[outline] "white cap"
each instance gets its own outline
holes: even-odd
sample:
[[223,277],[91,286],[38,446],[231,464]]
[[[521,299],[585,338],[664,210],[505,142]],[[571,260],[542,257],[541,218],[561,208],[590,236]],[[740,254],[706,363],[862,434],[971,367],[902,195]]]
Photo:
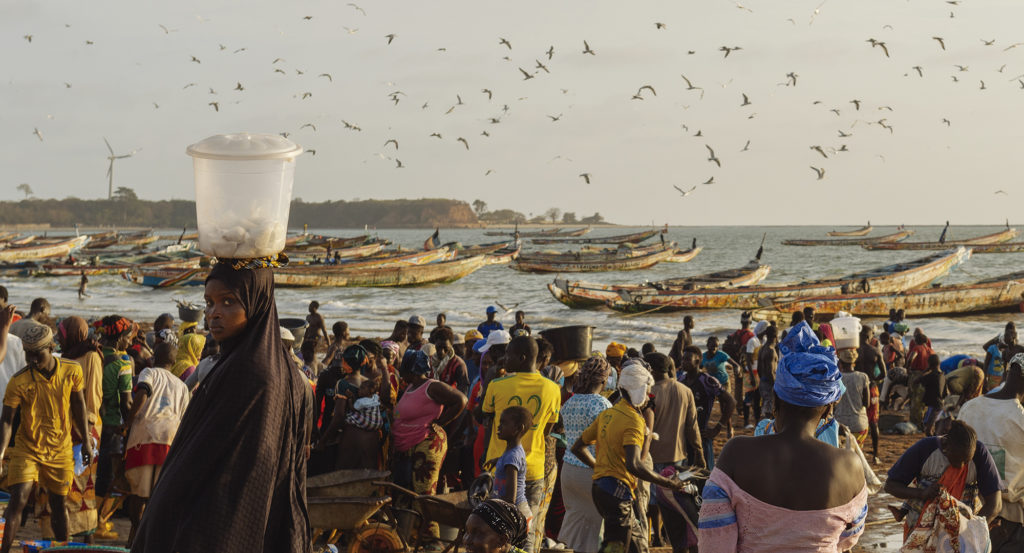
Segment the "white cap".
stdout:
[[291,159],[303,153],[302,147],[277,134],[263,134],[235,133],[229,134],[214,135],[187,147],[186,153],[195,158],[199,158],[219,160],[254,160]]
[[280,327],[280,332],[282,340],[294,341],[295,339],[293,334],[287,329],[283,327]]
[[492,345],[501,344],[508,344],[511,339],[510,334],[504,330],[492,330],[488,335],[486,343],[478,348],[474,344],[474,349],[481,354],[486,353]]

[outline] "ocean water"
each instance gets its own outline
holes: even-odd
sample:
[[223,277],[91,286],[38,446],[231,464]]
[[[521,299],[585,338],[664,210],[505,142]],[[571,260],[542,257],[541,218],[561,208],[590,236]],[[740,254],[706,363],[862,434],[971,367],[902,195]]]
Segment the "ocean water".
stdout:
[[[278,307],[282,317],[303,317],[311,300],[318,300],[329,325],[338,320],[348,321],[353,336],[387,336],[396,320],[421,314],[432,328],[436,313],[445,312],[452,328],[463,333],[485,319],[484,309],[491,304],[504,306],[499,319],[507,326],[514,324],[514,310],[521,309],[527,313],[527,322],[534,330],[582,323],[596,327],[594,347],[601,350],[612,339],[638,348],[645,342],[653,342],[660,351],[668,351],[685,313],[655,313],[631,317],[608,310],[571,310],[553,299],[545,286],[556,276],[521,273],[504,266],[488,266],[455,283],[415,288],[336,288],[278,289]],[[738,267],[754,256],[765,234],[765,250],[762,261],[772,266],[766,283],[781,283],[835,276],[922,257],[930,252],[894,251],[868,251],[858,247],[800,247],[780,245],[782,240],[793,238],[826,238],[827,227],[670,227],[667,238],[678,242],[685,249],[694,237],[705,249],[688,264],[663,263],[644,271],[580,274],[569,278],[611,283],[626,283],[685,276]],[[201,286],[158,291],[138,286],[113,275],[90,278],[91,299],[77,300],[77,278],[9,278],[3,283],[9,290],[12,302],[26,310],[34,297],[47,297],[57,317],[75,314],[90,318],[116,313],[150,322],[163,312],[176,313],[175,298],[201,303],[204,295]],[[1009,319],[1024,324],[1023,314],[1016,313],[950,318],[909,319],[910,325],[923,327],[939,354],[967,353],[983,356],[980,345],[996,334]],[[1022,270],[1024,254],[977,255],[943,279],[945,283],[967,282]],[[695,311],[695,339],[699,345],[711,334],[722,336],[739,326],[739,311]],[[378,230],[370,232],[406,247],[419,248],[432,230]],[[474,229],[441,230],[442,242],[458,241],[468,245],[501,240]],[[1002,227],[953,227],[949,239],[960,239],[996,232]],[[918,226],[912,240],[936,240],[942,228]],[[643,229],[625,228],[594,229],[588,236],[617,235]],[[876,227],[871,236],[893,233],[896,227]],[[321,232],[342,236],[353,236],[362,233],[350,230]],[[882,319],[867,319],[865,323],[880,326]],[[527,249],[548,248],[553,246],[533,246],[526,240]]]

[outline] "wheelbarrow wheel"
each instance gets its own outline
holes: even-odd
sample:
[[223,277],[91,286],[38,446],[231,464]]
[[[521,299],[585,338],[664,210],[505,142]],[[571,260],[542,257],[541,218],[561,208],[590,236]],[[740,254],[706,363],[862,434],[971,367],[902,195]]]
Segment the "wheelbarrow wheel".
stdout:
[[395,530],[390,525],[379,523],[370,523],[355,531],[348,548],[348,553],[399,553],[405,550],[405,546]]

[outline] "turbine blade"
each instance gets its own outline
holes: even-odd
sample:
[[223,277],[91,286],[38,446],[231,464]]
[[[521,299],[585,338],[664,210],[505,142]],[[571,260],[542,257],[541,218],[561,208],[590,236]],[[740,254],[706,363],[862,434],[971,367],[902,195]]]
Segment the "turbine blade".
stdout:
[[114,155],[114,153],[111,146],[105,137],[103,137],[103,139],[105,143],[107,148],[111,155]]

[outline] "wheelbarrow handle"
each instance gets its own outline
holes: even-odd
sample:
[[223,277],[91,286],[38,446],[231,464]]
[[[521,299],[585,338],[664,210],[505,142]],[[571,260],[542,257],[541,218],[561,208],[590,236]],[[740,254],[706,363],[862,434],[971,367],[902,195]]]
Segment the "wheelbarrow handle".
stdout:
[[387,487],[400,492],[404,494],[415,498],[421,495],[407,489],[392,482],[384,481],[375,481],[371,484],[378,486]]

